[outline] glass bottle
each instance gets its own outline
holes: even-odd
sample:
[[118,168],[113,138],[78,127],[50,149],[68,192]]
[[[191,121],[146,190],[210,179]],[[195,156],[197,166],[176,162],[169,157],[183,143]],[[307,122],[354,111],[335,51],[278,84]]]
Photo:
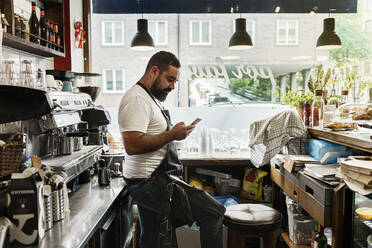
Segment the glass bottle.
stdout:
[[341,93],[341,99],[340,104],[343,105],[341,104],[346,104],[348,101],[348,95],[349,91],[347,90],[342,90]]
[[40,45],[45,46],[47,46],[47,40],[49,31],[49,27],[46,26],[46,21],[44,17],[44,9],[41,9],[40,12],[40,37],[43,39],[40,39]]
[[47,39],[46,40],[48,41],[46,45],[46,47],[50,47],[50,35],[49,24],[49,20],[47,19],[46,18],[45,23],[47,31]]
[[15,15],[14,20],[15,18],[15,34],[17,37],[21,37],[21,19],[19,15]]
[[28,21],[25,19],[24,18],[25,30],[25,39],[28,41],[30,41],[30,34],[29,36],[30,32],[30,29]]
[[311,116],[312,112],[311,103],[307,102],[306,102],[304,106],[304,122],[305,126],[310,127],[312,125]]
[[29,20],[30,34],[30,41],[36,43],[38,43],[39,31],[39,21],[36,14],[36,3],[34,2],[32,2],[32,11],[31,16]]
[[55,48],[54,43],[55,45],[55,35],[53,29],[53,23],[50,19],[49,24],[50,40],[50,44],[49,48],[53,49]]
[[323,91],[321,90],[316,90],[315,93],[315,97],[312,106],[312,125],[313,127],[322,126],[323,124],[323,114],[324,102],[322,97],[323,93]]
[[21,36],[21,38],[26,39],[26,24],[25,26],[26,19],[24,17],[23,10],[21,13],[20,20]]
[[318,225],[318,232],[315,237],[314,240],[314,248],[327,248],[327,239],[323,231],[325,230],[320,226],[322,225]]
[[1,17],[2,31],[5,33],[9,31],[9,23],[7,19],[6,18],[4,13],[1,13]]
[[54,24],[54,28],[55,44],[56,44],[54,48],[56,51],[60,51],[60,47],[58,46],[62,45],[60,43],[60,35],[58,29],[58,24],[56,23]]

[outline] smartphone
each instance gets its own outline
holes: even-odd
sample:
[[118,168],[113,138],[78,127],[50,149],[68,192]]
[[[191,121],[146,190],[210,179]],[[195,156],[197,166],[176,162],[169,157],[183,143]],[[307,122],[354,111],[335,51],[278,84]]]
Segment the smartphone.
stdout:
[[201,118],[197,118],[189,125],[194,125],[198,124],[201,120]]

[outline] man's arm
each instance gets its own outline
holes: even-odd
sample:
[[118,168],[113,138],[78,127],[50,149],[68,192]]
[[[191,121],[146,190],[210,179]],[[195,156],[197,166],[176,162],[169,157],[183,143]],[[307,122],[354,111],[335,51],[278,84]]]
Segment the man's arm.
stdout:
[[184,122],[180,122],[175,125],[171,130],[161,133],[157,135],[146,135],[145,133],[134,131],[123,132],[122,135],[124,140],[124,144],[126,151],[128,155],[136,155],[155,151],[159,149],[170,142],[174,140],[182,140],[186,138],[195,126],[193,125],[185,126]]

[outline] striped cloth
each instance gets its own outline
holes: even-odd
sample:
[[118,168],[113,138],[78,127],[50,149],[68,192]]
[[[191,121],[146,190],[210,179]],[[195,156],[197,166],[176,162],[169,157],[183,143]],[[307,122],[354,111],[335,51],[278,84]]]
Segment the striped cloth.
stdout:
[[285,145],[291,140],[297,138],[307,138],[309,137],[307,129],[296,111],[284,111],[270,118],[253,122],[250,126],[250,141],[249,145],[251,154],[251,161],[257,168],[269,163],[271,158],[278,154]]

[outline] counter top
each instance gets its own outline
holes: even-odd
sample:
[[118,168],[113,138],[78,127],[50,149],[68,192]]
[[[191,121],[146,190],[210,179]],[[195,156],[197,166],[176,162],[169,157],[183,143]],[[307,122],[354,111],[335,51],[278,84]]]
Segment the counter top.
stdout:
[[64,219],[54,223],[53,228],[47,231],[42,241],[39,245],[40,248],[71,248],[84,247],[85,244],[99,227],[101,221],[125,187],[125,183],[123,178],[113,178],[111,181],[110,186],[102,187],[98,185],[97,177],[93,177],[90,183],[87,183],[83,185],[69,197],[70,205],[70,213],[66,214]]
[[227,152],[223,152],[215,153],[210,156],[204,156],[197,153],[180,153],[179,158],[184,166],[218,166],[247,166],[251,164],[250,159],[250,154],[247,150],[247,152],[232,152],[234,153]]

